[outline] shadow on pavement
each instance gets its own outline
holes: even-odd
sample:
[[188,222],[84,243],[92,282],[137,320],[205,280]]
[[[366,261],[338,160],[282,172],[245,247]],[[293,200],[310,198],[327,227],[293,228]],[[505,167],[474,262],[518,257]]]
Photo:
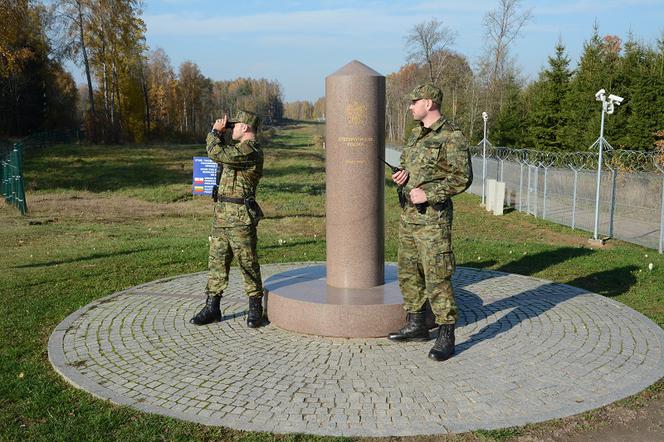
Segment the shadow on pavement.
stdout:
[[[585,295],[591,292],[607,296],[615,296],[626,292],[636,280],[633,274],[638,268],[632,265],[606,271],[599,272],[586,276],[577,278],[565,284],[557,283],[549,283],[484,305],[481,298],[475,294],[462,288],[458,292],[459,310],[463,312],[457,326],[467,326],[491,316],[499,316],[498,320],[489,324],[478,331],[465,341],[457,345],[456,352],[460,353],[483,341],[491,339],[514,328],[523,322],[536,317],[550,310],[559,304],[580,295]],[[497,276],[493,275],[470,283],[473,284]],[[508,310],[507,314],[501,316],[501,312]],[[580,286],[572,288],[564,286]]]

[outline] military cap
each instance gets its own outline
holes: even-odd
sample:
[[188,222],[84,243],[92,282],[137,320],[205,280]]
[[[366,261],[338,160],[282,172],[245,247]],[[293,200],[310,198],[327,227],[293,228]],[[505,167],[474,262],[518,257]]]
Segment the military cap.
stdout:
[[260,121],[259,117],[255,113],[243,110],[241,110],[236,113],[234,118],[229,122],[236,123],[244,123],[249,125],[256,130]]
[[437,104],[441,104],[443,96],[441,89],[432,83],[424,83],[424,84],[417,86],[409,95],[410,100],[415,101],[421,99],[430,99]]

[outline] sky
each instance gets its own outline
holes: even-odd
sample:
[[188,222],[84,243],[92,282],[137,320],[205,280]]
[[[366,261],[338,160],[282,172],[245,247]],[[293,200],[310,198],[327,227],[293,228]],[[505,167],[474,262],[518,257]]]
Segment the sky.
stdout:
[[[485,13],[497,7],[499,0],[394,0],[390,1],[308,0],[236,0],[232,1],[192,0],[144,0],[142,17],[147,26],[147,42],[150,49],[163,48],[168,55],[175,70],[183,62],[189,60],[196,63],[204,75],[214,80],[229,80],[239,77],[266,78],[281,83],[285,101],[304,100],[313,101],[324,94],[324,78],[355,58],[384,75],[397,71],[406,61],[405,37],[414,25],[436,18],[457,34],[456,42],[450,49],[465,55],[473,66],[485,48],[484,30],[482,24]],[[574,67],[582,50],[584,41],[590,38],[594,22],[599,24],[600,35],[613,34],[625,39],[630,31],[637,40],[653,45],[664,33],[664,0],[524,0],[521,5],[532,12],[532,20],[522,29],[522,35],[513,45],[511,51],[526,78],[533,81],[552,53],[558,39],[562,38]]]

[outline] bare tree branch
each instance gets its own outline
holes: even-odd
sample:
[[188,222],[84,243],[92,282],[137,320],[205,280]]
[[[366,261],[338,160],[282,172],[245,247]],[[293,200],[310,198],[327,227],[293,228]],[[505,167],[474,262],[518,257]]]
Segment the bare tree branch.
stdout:
[[446,60],[447,48],[454,44],[456,37],[456,32],[443,25],[442,21],[435,18],[429,21],[417,24],[412,28],[406,38],[405,45],[408,51],[408,61],[428,66],[429,78],[431,82],[437,82],[440,78]]
[[483,23],[489,43],[489,50],[492,62],[491,65],[490,80],[493,85],[501,79],[506,70],[506,63],[508,59],[508,55],[509,47],[520,34],[523,27],[532,17],[532,9],[522,10],[521,7],[522,0],[499,0],[498,7],[486,13],[484,17]]

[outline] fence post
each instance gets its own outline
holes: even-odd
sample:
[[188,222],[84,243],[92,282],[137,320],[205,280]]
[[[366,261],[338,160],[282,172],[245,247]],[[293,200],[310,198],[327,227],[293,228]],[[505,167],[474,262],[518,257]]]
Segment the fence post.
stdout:
[[13,169],[12,184],[12,202],[15,207],[19,208],[19,181],[18,183],[19,167],[17,145],[16,143],[11,153],[11,161]]
[[3,156],[2,161],[2,193],[6,203],[10,202],[9,201],[10,187],[10,168],[8,158]]
[[530,213],[531,205],[530,197],[531,189],[531,166],[532,165],[528,164],[528,171],[527,182],[526,209],[526,213]]
[[544,180],[543,201],[543,206],[542,219],[546,219],[547,198],[547,186],[548,170],[548,166],[544,168],[545,172],[544,176]]
[[16,205],[16,192],[15,177],[16,175],[15,150],[10,150],[8,158],[8,191],[7,195],[6,200],[10,205]]
[[575,216],[577,197],[577,192],[578,174],[578,170],[570,166],[572,169],[574,173],[573,192],[572,211],[572,215],[571,228],[575,230]]
[[617,171],[611,167],[612,179],[611,202],[610,209],[609,230],[608,234],[609,238],[613,238],[614,220],[616,200],[616,191]]
[[23,174],[23,148],[22,144],[18,144],[17,149],[17,168],[18,172],[17,176],[18,182],[18,196],[20,204],[19,208],[23,216],[27,213],[27,203],[25,193],[25,188]]
[[7,162],[3,161],[3,193],[5,193],[5,198],[6,202],[13,205],[19,209],[22,215],[27,214],[27,205],[25,197],[25,191],[22,170],[22,145],[17,142],[9,153]]
[[522,208],[522,197],[523,177],[523,171],[524,163],[520,163],[520,169],[519,188],[519,211],[523,211]]

